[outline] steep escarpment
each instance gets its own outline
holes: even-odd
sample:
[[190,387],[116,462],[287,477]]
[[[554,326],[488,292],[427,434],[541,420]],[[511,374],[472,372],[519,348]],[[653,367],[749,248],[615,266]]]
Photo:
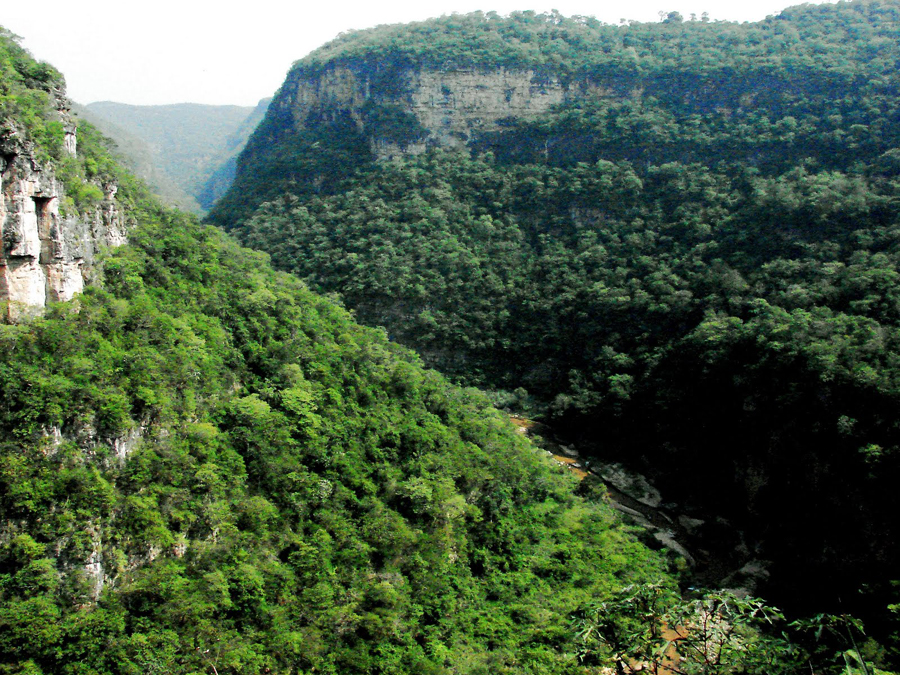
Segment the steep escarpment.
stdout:
[[[758,558],[771,561],[768,592],[797,611],[861,611],[884,637],[890,633],[891,584],[900,555],[896,518],[900,438],[893,422],[900,405],[897,219],[900,131],[898,4],[892,1],[864,1],[792,8],[756,24],[705,23],[671,16],[661,23],[612,26],[552,14],[472,15],[348,34],[299,61],[241,160],[235,188],[214,217],[317,289],[338,293],[362,320],[380,325],[458,379],[499,390],[496,400],[542,413],[573,435],[594,443],[596,456],[636,465],[662,481],[664,497],[726,519],[747,534],[746,545]],[[519,78],[507,103],[504,90],[479,91],[479,82],[503,85],[505,77]],[[512,105],[527,98],[557,101],[543,111]]]
[[511,118],[525,118],[547,112],[568,99],[569,93],[556,75],[540,75],[533,70],[500,68],[493,70],[482,68],[423,69],[406,66],[391,67],[379,62],[366,60],[350,64],[330,64],[318,73],[301,67],[292,70],[273,105],[275,116],[291,119],[293,128],[302,129],[322,118],[345,115],[369,136],[373,151],[381,159],[404,153],[421,153],[428,147],[463,147],[481,132],[497,130],[499,121]]
[[[827,165],[855,160],[860,152],[889,151],[897,139],[889,124],[895,87],[891,7],[859,2],[839,20],[831,10],[811,11],[792,9],[754,25],[684,20],[676,13],[659,24],[604,25],[591,18],[532,13],[456,15],[404,26],[387,26],[346,33],[295,63],[269,112],[239,161],[236,187],[211,218],[229,228],[279,192],[326,194],[335,191],[341,166],[350,171],[364,169],[374,159],[415,154],[434,147],[489,151],[504,162],[566,164],[623,159],[647,164],[742,162],[780,172],[808,157]],[[885,102],[886,108],[861,105],[863,97]]]
[[[662,309],[666,326],[693,326],[709,307],[698,300],[714,282],[693,283],[690,269],[676,270],[688,249],[751,276],[766,262],[850,232],[855,221],[879,227],[890,220],[891,187],[900,135],[893,5],[864,1],[847,8],[791,10],[757,24],[685,22],[674,16],[659,24],[603,25],[590,19],[520,13],[507,18],[477,14],[348,33],[297,62],[239,162],[237,182],[210,219],[275,254],[276,264],[292,267],[324,289],[343,292],[367,320],[382,324],[434,358],[431,363],[480,380],[482,370],[501,370],[488,381],[566,395],[559,405],[582,398],[571,372],[598,369],[593,321],[583,322],[585,336],[574,317],[600,313],[597,304],[627,298]],[[610,293],[561,293],[559,276],[601,280]],[[264,208],[294,221],[291,227],[251,217],[257,206],[289,195],[285,202]],[[557,273],[544,258],[565,259],[585,248],[577,274]],[[655,333],[651,316],[608,334]],[[523,337],[558,322],[562,340]],[[618,272],[610,277],[604,264],[613,250]],[[547,302],[530,302],[527,296],[548,293]],[[545,311],[547,304],[565,304],[561,312]],[[643,279],[653,272],[659,278],[645,287]]]

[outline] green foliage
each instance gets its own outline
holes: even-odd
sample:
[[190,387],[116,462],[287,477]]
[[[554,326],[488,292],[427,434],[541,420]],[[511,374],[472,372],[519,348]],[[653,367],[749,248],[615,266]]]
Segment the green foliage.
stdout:
[[[214,215],[317,289],[340,293],[360,314],[463,380],[514,390],[506,401],[533,405],[603,440],[615,453],[647,458],[684,496],[699,496],[740,523],[773,563],[773,589],[812,606],[871,582],[860,608],[890,603],[877,593],[895,571],[897,513],[897,281],[895,46],[894,6],[880,1],[799,9],[759,24],[738,26],[679,21],[615,28],[555,14],[473,15],[347,35],[296,66],[294,77],[340,62],[381,63],[372,80],[387,97],[404,93],[406,69],[420,65],[533,67],[540,77],[609,78],[611,98],[562,109],[479,139],[475,155],[438,153],[375,165],[367,136],[344,110],[296,123],[276,105],[241,157],[237,184]],[[257,672],[400,673],[577,673],[614,665],[619,673],[658,661],[673,644],[683,658],[675,672],[779,672],[841,668],[853,673],[890,662],[875,643],[854,644],[862,629],[854,619],[821,614],[807,624],[832,641],[786,639],[779,614],[760,601],[719,593],[679,602],[658,558],[637,543],[604,503],[574,497],[570,478],[515,432],[478,391],[455,388],[380,330],[359,327],[347,312],[189,216],[162,210],[113,160],[108,145],[86,124],[80,131],[79,158],[59,158],[61,132],[49,112],[58,78],[5,39],[3,108],[55,164],[74,209],[95,209],[112,181],[134,227],[130,245],[107,254],[101,284],[27,325],[0,326],[0,514],[0,673]],[[369,128],[403,145],[424,133],[405,112],[377,97],[364,111]],[[577,610],[576,646],[569,616]]]
[[[307,128],[295,130],[287,117],[275,109],[269,112],[237,160],[237,174],[232,188],[215,204],[209,215],[210,220],[226,228],[250,216],[262,202],[273,199],[287,192],[303,195],[330,194],[339,191],[354,168],[363,169],[373,163],[367,139],[359,130],[353,121],[343,116],[326,124],[320,120],[311,120]],[[401,119],[400,134],[413,133],[405,119]]]
[[[617,89],[627,90],[646,79],[667,75],[677,83],[681,77],[702,79],[725,75],[750,84],[758,77],[787,75],[795,84],[805,80],[807,89],[836,87],[861,74],[875,73],[890,78],[897,56],[896,31],[897,5],[880,0],[867,0],[837,5],[792,8],[758,23],[676,21],[677,12],[661,23],[628,22],[622,25],[605,25],[590,17],[564,17],[558,13],[512,12],[507,18],[493,12],[450,15],[411,24],[381,26],[368,30],[347,32],[297,62],[288,78],[313,74],[335,64],[366,62],[378,73],[393,73],[404,67],[533,69],[573,81],[588,74]],[[718,95],[701,89],[695,96]]]
[[[455,389],[377,331],[357,327],[343,310],[309,292],[297,281],[267,270],[264,260],[183,216],[159,211],[131,234],[132,244],[108,255],[103,284],[27,325],[2,327],[2,426],[9,440],[3,448],[0,505],[16,536],[0,555],[3,651],[7,667],[30,662],[45,672],[63,672],[76,658],[98,671],[241,672],[294,667],[359,672],[418,672],[462,663],[531,664],[535,672],[558,672],[572,664],[565,628],[570,608],[626,583],[661,574],[660,563],[620,528],[606,506],[585,504],[572,495],[572,485],[474,392]],[[83,572],[87,559],[97,560],[106,578],[98,603],[94,578]]]
[[423,138],[427,135],[427,130],[422,127],[415,115],[406,111],[400,105],[383,103],[374,103],[370,100],[365,103],[361,109],[362,118],[368,132],[374,137],[395,142],[403,146]]
[[[682,600],[655,585],[626,587],[610,600],[586,608],[576,623],[577,637],[581,647],[581,658],[584,663],[613,662],[618,673],[656,672],[662,670],[680,675],[739,673],[780,673],[797,672],[809,658],[800,646],[790,641],[785,631],[784,618],[777,609],[767,606],[760,599],[738,596],[729,592],[711,592],[692,600]],[[773,627],[782,630],[781,636],[773,636]]]
[[[222,233],[160,206],[113,160],[108,143],[88,125],[81,126],[78,158],[59,158],[52,168],[65,185],[69,209],[97,208],[109,183],[118,185],[117,203],[132,224],[128,245],[106,252],[95,283],[70,303],[52,305],[42,318],[0,328],[0,673],[381,673],[576,672],[567,626],[571,609],[628,584],[665,578],[664,561],[638,543],[604,503],[588,503],[574,495],[572,478],[523,438],[477,391],[456,388],[378,330],[358,326],[347,311],[311,292],[296,278],[272,270],[265,255],[244,250]],[[359,139],[350,137],[322,162],[354,154]],[[299,146],[339,136],[327,129],[296,141]]]
[[63,215],[73,215],[78,212],[94,213],[106,196],[106,187],[113,184],[119,188],[118,200],[138,212],[154,207],[149,201],[147,188],[121,167],[112,150],[113,144],[87,122],[77,121],[78,154],[75,158],[64,151],[65,128],[63,122],[67,117],[70,104],[64,97],[64,79],[51,65],[35,61],[18,43],[18,37],[0,27],[0,136],[16,145],[22,143],[39,162],[50,168],[63,185],[65,195],[60,205]]
[[[863,612],[879,640],[890,639],[881,590],[900,562],[897,481],[900,477],[898,285],[900,270],[897,151],[900,146],[900,97],[895,76],[900,55],[896,2],[862,1],[799,7],[754,24],[678,20],[677,13],[657,24],[602,25],[589,19],[519,13],[508,16],[474,14],[348,33],[296,63],[267,120],[251,144],[219,222],[317,290],[339,295],[359,318],[418,350],[425,361],[462,382],[499,390],[528,390],[522,398],[575,436],[601,440],[606,457],[633,463],[666,486],[668,497],[735,521],[762,558],[774,561],[765,593],[796,612]],[[556,80],[571,93],[564,105],[544,115],[507,120],[459,153],[437,151],[375,164],[362,141],[351,170],[322,187],[305,153],[291,182],[254,184],[255,176],[291,173],[290,156],[264,150],[314,130],[315,156],[333,151],[326,136],[331,115],[338,130],[355,111],[325,108],[316,112],[318,126],[292,118],[285,96],[303,81],[339,67],[372,79],[371,106],[403,100],[416,68],[530,69],[536,82]]]
[[0,123],[7,124],[14,120],[16,127],[24,130],[37,147],[39,157],[43,160],[60,157],[63,139],[63,130],[56,113],[56,105],[64,86],[63,76],[49,64],[35,61],[27,51],[19,45],[19,38],[0,26]]

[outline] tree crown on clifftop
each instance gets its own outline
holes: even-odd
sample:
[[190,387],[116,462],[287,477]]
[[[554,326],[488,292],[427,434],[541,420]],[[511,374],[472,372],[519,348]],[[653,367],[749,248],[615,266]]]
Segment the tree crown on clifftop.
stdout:
[[446,16],[415,23],[386,25],[345,33],[296,62],[293,69],[301,74],[316,72],[328,64],[361,60],[443,68],[487,67],[544,68],[571,74],[610,67],[652,71],[662,68],[726,69],[752,66],[829,69],[848,75],[876,71],[890,73],[900,53],[897,40],[900,4],[890,0],[864,0],[836,5],[804,5],[786,9],[780,14],[755,23],[744,23],[668,20],[657,23],[624,22],[620,25],[607,25],[591,17],[565,17],[557,13],[513,12],[508,16],[479,12]]

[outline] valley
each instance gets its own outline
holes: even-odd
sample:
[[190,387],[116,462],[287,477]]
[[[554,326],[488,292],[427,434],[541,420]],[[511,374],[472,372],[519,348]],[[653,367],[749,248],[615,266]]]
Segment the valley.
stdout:
[[740,26],[681,21],[615,26],[522,13],[507,18],[475,14],[349,34],[298,61],[241,157],[234,187],[209,214],[213,221],[322,292],[336,293],[363,323],[384,326],[391,338],[415,348],[428,363],[460,382],[499,392],[512,410],[529,407],[576,439],[604,438],[603,456],[669,485],[667,498],[690,513],[714,513],[745,534],[745,547],[773,565],[761,593],[797,613],[860,612],[885,622],[893,563],[899,556],[891,483],[896,475],[895,358],[897,339],[896,174],[892,163],[900,137],[893,34],[894,3],[863,2],[849,5],[793,8],[759,23]]
[[881,675],[900,671],[900,494],[900,27],[898,0],[848,0],[788,8],[761,21],[741,24],[661,12],[659,22],[610,24],[555,12],[470,13],[346,32],[295,62],[275,96],[256,107],[90,105],[82,113],[66,99],[63,74],[31,57],[8,31],[0,33],[0,431],[0,673],[107,675],[130,673],[533,674],[583,675],[606,673]]
[[75,107],[75,114],[91,123],[116,143],[118,156],[134,174],[147,182],[153,191],[165,204],[203,215],[228,188],[234,175],[235,160],[252,132],[264,116],[269,100],[264,98],[255,108],[235,106],[207,106],[192,104],[161,106],[132,106],[106,101]]

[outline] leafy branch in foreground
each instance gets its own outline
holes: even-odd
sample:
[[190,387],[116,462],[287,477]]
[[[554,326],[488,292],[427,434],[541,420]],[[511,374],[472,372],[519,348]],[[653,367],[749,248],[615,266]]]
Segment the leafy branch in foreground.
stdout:
[[651,584],[624,588],[610,599],[596,604],[583,611],[575,623],[576,637],[580,645],[580,658],[584,665],[614,665],[617,675],[632,675],[639,672],[672,673],[679,675],[723,675],[729,673],[791,673],[803,663],[804,652],[783,633],[776,633],[785,622],[781,612],[756,598],[739,596],[728,591],[709,592],[698,598],[685,600],[661,586]]

